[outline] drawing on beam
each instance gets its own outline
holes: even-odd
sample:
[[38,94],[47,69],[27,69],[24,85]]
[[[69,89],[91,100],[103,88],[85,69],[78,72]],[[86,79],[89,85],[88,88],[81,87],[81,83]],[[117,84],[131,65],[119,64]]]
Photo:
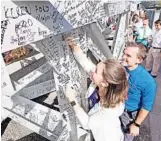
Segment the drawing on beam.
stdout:
[[112,1],[108,3],[105,3],[105,8],[106,14],[110,17],[121,14],[121,13],[125,13],[124,12],[129,10],[130,6],[130,2],[124,0],[122,1],[117,1],[119,2]]
[[21,92],[20,91],[20,95],[28,99],[33,99],[41,96],[45,94],[49,93],[53,91],[55,91],[55,82],[53,78],[52,80],[50,80],[34,85],[29,87],[23,88]]
[[[54,110],[48,108],[42,105],[29,100],[20,96],[13,96],[12,99],[7,98],[12,105],[13,103],[13,106],[12,107],[8,107],[8,104],[4,105],[4,108],[12,113],[12,119],[19,121],[20,118],[16,117],[19,116],[25,120],[30,121],[30,125],[31,124],[37,125],[38,129],[37,134],[38,133],[39,133],[43,136],[46,137],[48,136],[46,132],[44,132],[44,130],[49,132],[52,133],[52,138],[49,138],[53,140],[58,140],[59,137],[61,133],[63,133],[65,128],[67,127],[66,123],[62,118],[61,114],[58,112]],[[37,130],[36,128],[31,129],[33,130]],[[26,123],[25,121],[24,126]],[[20,123],[22,124],[21,121]]]
[[97,60],[105,60],[105,57],[98,48],[93,42],[88,32],[87,34],[88,29],[89,31],[89,26],[87,25],[85,25],[85,26],[77,28],[67,32],[63,33],[63,37],[67,37],[69,36],[73,38],[75,43],[82,49],[85,54],[86,54],[89,49],[93,54],[94,56]]
[[52,34],[56,35],[56,34],[64,32],[81,26],[95,21],[100,18],[105,16],[105,12],[103,7],[103,3],[99,1],[76,1],[70,0],[60,1],[41,1],[38,3],[35,1],[4,1],[1,6],[2,19],[1,24],[2,24],[1,29],[1,34],[2,52],[4,52],[23,45],[43,39],[47,37]]
[[[37,14],[37,17],[31,17],[32,13],[32,6],[27,5],[27,2],[25,2],[27,6],[16,7],[17,11],[13,11],[9,8],[4,7],[6,21],[9,20],[15,21],[11,23],[14,25],[14,35],[10,37],[11,41],[9,44],[8,49],[2,48],[4,52],[15,46],[23,45],[28,43],[37,41],[47,37],[49,35],[54,33],[55,34],[66,31],[71,29],[70,28],[76,27],[92,22],[98,18],[104,16],[104,12],[103,7],[99,8],[99,2],[92,2],[90,1],[77,3],[78,8],[72,7],[73,1],[64,1],[67,3],[60,5],[61,1],[56,3],[55,3],[54,7],[57,7],[54,9],[52,9],[52,13],[49,14],[50,8],[48,5],[33,5]],[[77,64],[72,55],[69,49],[67,49],[65,42],[55,36],[44,40],[40,42],[40,46],[39,46],[54,69],[54,73],[56,84],[56,88],[58,93],[60,106],[61,111],[67,111],[67,115],[70,119],[71,123],[70,127],[73,132],[76,128],[75,125],[75,118],[72,110],[68,104],[65,97],[64,92],[65,85],[70,82],[73,86],[77,93],[76,97],[81,105],[85,107],[86,98],[85,96],[87,88],[86,89],[87,78],[86,74],[82,68]],[[77,35],[75,36],[85,53],[89,48],[95,56],[102,61],[101,53],[95,45],[94,47],[91,40],[90,47],[89,47],[89,43],[90,37],[87,37],[86,33],[84,28],[79,28],[75,30]],[[31,118],[31,121],[35,122],[39,122],[39,118],[44,118],[45,112],[43,111],[37,112],[35,108],[31,109],[31,105],[27,105],[24,110],[23,104],[14,106],[13,110],[17,111],[21,114],[24,114],[24,111],[29,113],[27,118]],[[70,129],[66,128],[61,135],[63,141],[68,139],[69,134],[69,130]],[[21,88],[26,85],[25,80],[30,80],[32,74],[25,77],[18,82],[22,83],[20,85]],[[10,31],[8,30],[11,28],[7,28],[9,22],[3,22],[3,32],[1,29],[1,34],[6,34],[6,30]],[[66,15],[67,22],[71,21],[70,22],[69,27],[63,28],[63,19]],[[45,23],[51,22],[50,19],[51,17],[54,24],[51,29],[45,26]],[[57,12],[63,6],[65,6],[65,11],[63,17]],[[71,12],[77,8],[79,10],[79,6],[81,7],[79,13],[73,13]],[[18,11],[17,15],[8,13],[8,11],[16,12]],[[98,14],[97,18],[91,16],[91,12],[93,14]],[[97,10],[102,9],[102,16]],[[33,75],[35,79],[41,74]],[[54,116],[49,123],[55,121]],[[41,13],[43,13],[45,17],[40,17]],[[49,128],[55,127],[52,123]],[[74,139],[76,136],[76,132],[73,133]],[[35,26],[35,23],[38,23],[38,27]],[[46,73],[47,69],[42,68]],[[75,18],[79,14],[80,18]],[[1,38],[2,42],[6,39]],[[60,135],[60,132],[57,132],[57,135]],[[37,116],[39,113],[42,117]],[[93,8],[96,6],[98,8]],[[79,19],[80,21],[76,21]],[[72,34],[73,30],[70,34]],[[3,42],[3,46],[5,46]],[[31,112],[27,112],[31,110]],[[39,21],[40,23],[36,22]],[[48,118],[48,116],[45,117]]]
[[114,43],[114,47],[113,54],[114,58],[118,59],[118,57],[119,57],[122,50],[123,50],[123,46],[125,45],[125,32],[126,26],[125,28],[126,24],[126,14],[125,13],[120,15],[120,20],[118,26],[116,38]]
[[47,63],[44,64],[38,68],[28,74],[17,81],[15,81],[13,82],[15,86],[16,90],[17,91],[21,90],[21,89],[36,79],[51,69],[51,66]]
[[[83,88],[86,86],[87,80],[86,74],[82,68],[80,72],[80,70],[69,48],[65,42],[66,41],[62,41],[62,36],[60,35],[61,36],[56,36],[50,37],[41,41],[36,43],[40,50],[44,55],[54,69],[54,76],[56,88],[59,104],[60,111],[63,112],[67,111],[67,116],[69,120],[68,121],[70,125],[70,127],[72,131],[76,131],[76,123],[74,114],[73,110],[70,106],[66,98],[64,93],[66,84],[71,83],[77,92],[76,98],[81,105],[85,103],[86,102],[81,102],[81,99],[85,100],[85,96],[87,89]],[[77,138],[77,136],[76,132],[71,132],[73,140]],[[75,73],[76,75],[74,76],[71,74]],[[67,132],[69,133],[65,136],[68,136],[70,132]],[[81,98],[80,99],[80,94],[81,96]],[[86,106],[85,104],[84,107]]]

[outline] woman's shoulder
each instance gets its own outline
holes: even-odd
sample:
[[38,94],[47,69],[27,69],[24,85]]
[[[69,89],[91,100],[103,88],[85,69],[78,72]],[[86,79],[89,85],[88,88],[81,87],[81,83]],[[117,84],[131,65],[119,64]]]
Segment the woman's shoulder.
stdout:
[[122,102],[118,104],[113,108],[104,108],[100,106],[100,103],[95,104],[95,105],[89,112],[89,116],[95,115],[93,116],[97,117],[101,116],[106,115],[107,118],[110,117],[108,118],[113,117],[118,117],[124,112],[125,104]]
[[91,115],[90,116],[89,121],[89,125],[91,129],[92,129],[102,126],[103,128],[104,124],[109,126],[110,127],[115,126],[113,125],[117,125],[115,127],[118,125],[120,125],[119,118],[119,116],[123,113],[124,109],[124,105],[125,104],[121,103],[119,104],[114,108],[103,108],[98,105],[95,108],[93,106],[92,111],[93,109],[94,108],[95,110],[95,112]]
[[125,104],[124,102],[120,102],[120,103],[115,106],[116,107],[105,109],[111,113],[111,115],[112,115],[116,117],[118,117],[124,112]]

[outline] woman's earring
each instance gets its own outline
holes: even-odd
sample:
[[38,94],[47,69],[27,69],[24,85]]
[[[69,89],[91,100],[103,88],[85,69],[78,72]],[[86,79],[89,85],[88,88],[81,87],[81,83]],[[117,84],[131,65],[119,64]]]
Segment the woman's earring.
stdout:
[[102,85],[101,83],[102,87],[108,87],[108,84],[102,83]]

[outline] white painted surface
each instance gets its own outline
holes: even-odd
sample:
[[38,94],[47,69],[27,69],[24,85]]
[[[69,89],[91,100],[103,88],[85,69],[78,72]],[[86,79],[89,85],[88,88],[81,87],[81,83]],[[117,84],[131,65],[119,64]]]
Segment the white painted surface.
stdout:
[[137,12],[137,5],[138,4],[134,3],[131,2],[130,6],[130,10],[135,12],[136,10]]
[[[62,128],[60,128],[66,124],[64,123],[63,124],[60,122],[64,122],[62,120],[63,120],[61,115],[60,113],[42,105],[27,99],[20,96],[13,96],[12,99],[11,99],[7,97],[3,97],[1,98],[7,102],[8,103],[3,103],[3,108],[5,108],[26,119],[32,123],[36,124],[49,131],[54,133],[57,137],[62,132]],[[33,130],[32,127],[31,130]],[[59,129],[58,127],[59,125]]]
[[120,22],[118,26],[118,31],[116,31],[116,39],[114,43],[114,47],[113,54],[114,58],[118,59],[119,56],[122,50],[122,46],[124,46],[125,40],[125,30],[126,26],[125,28],[126,24],[126,14],[122,14],[121,17]]
[[[52,103],[53,105],[55,98],[56,100],[57,93],[56,95],[56,91],[52,92],[48,95],[48,96],[43,102],[51,105]],[[53,106],[59,108],[59,107],[56,102]]]
[[[15,96],[11,99],[7,97],[3,97],[3,101],[4,100],[10,103],[4,103],[3,106],[4,113],[9,117],[17,122],[39,134],[50,140],[54,141],[58,140],[59,141],[67,141],[69,133],[69,128],[67,122],[64,120],[59,112],[55,111],[44,106],[27,99],[20,96]],[[83,135],[84,136],[88,135],[88,132],[82,129],[78,128],[78,126],[77,125],[78,133],[78,138],[81,139]],[[7,104],[11,103],[10,104],[10,105]]]
[[4,110],[5,112],[8,116],[9,117],[13,120],[17,122],[31,130],[50,140],[57,140],[58,137],[54,135],[53,134],[53,133],[45,129],[44,129],[40,126],[39,126],[36,124],[32,122],[17,114],[9,110],[5,109]]
[[110,2],[109,3],[105,1],[106,5],[105,3],[105,7],[107,15],[107,16],[111,17],[117,15],[118,15],[124,12],[125,11],[127,11],[130,7],[130,2],[128,1],[123,0],[121,1],[114,1],[114,0]]
[[3,27],[1,30],[1,34],[2,52],[4,52],[23,45],[43,39],[47,36],[51,34],[56,34],[62,32],[90,23],[97,20],[97,19],[102,17],[105,16],[105,13],[101,2],[92,0],[93,1],[76,1],[70,0],[60,1],[56,0],[51,2],[47,1],[38,1],[40,2],[34,1],[4,1],[1,6],[1,19]]
[[[66,98],[64,93],[65,91],[65,85],[69,83],[70,81],[73,83],[73,87],[78,90],[78,88],[81,92],[83,89],[80,86],[81,82],[82,82],[80,78],[82,78],[80,70],[79,70],[77,65],[69,49],[64,41],[61,41],[61,36],[54,36],[56,37],[51,37],[42,41],[38,43],[37,42],[37,46],[44,55],[54,69],[54,76],[57,93],[57,95],[59,103],[60,112],[65,113],[69,127],[65,138],[68,138],[69,135],[69,140],[74,141],[78,140],[77,139],[77,135],[76,122],[73,110],[70,106]],[[80,92],[78,94],[77,92],[77,97],[79,100],[80,102]],[[84,84],[86,83],[81,83]],[[75,87],[74,85],[75,83]]]

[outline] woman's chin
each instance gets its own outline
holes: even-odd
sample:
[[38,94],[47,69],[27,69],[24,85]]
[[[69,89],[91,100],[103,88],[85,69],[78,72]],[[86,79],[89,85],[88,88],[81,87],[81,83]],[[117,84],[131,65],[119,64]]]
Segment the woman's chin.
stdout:
[[121,62],[122,67],[123,66],[127,66],[127,63],[123,61],[124,62]]

